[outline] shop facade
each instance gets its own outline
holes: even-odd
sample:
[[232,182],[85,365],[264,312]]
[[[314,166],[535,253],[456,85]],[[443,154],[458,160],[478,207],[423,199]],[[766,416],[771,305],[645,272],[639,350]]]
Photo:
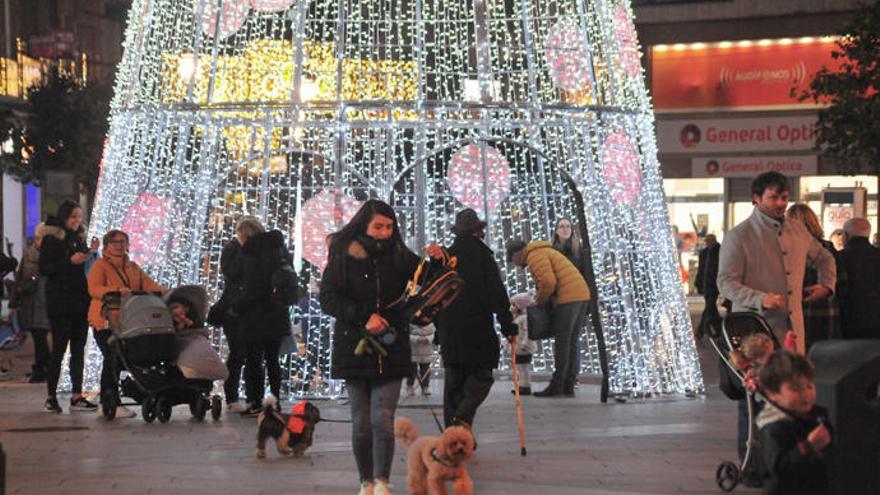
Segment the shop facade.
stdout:
[[697,255],[706,234],[714,234],[723,243],[724,233],[748,217],[752,211],[750,185],[754,177],[766,171],[774,170],[789,176],[792,186],[792,203],[807,203],[820,218],[827,238],[848,219],[858,216],[868,218],[876,232],[878,180],[876,176],[839,174],[837,164],[820,155],[815,146],[815,123],[820,106],[799,97],[816,71],[825,66],[833,69],[838,63],[831,55],[836,45],[833,37],[804,36],[797,38],[658,44],[646,49],[654,105],[657,115],[657,141],[671,223],[676,231],[681,264],[692,280],[696,271]]

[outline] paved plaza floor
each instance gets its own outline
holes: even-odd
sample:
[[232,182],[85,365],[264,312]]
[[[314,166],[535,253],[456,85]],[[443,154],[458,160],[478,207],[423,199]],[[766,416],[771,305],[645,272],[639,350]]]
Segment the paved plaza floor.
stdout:
[[[255,459],[256,419],[224,415],[220,421],[193,422],[186,406],[178,406],[169,424],[146,424],[140,417],[106,422],[93,413],[68,413],[66,396],[60,397],[66,413],[58,415],[42,412],[45,385],[28,385],[17,379],[0,383],[0,440],[7,455],[6,494],[282,494],[357,494],[358,477],[351,452],[349,424],[324,422],[317,426],[315,444],[303,458],[282,458],[271,448],[267,460]],[[499,379],[474,422],[479,447],[469,466],[477,495],[600,495],[709,494],[720,493],[713,480],[719,461],[735,458],[735,405],[717,392],[717,366],[712,354],[702,347],[708,392],[696,398],[666,397],[620,403],[600,404],[597,384],[581,384],[574,399],[523,398],[528,456],[520,456],[511,382]],[[442,382],[432,383],[433,396],[402,399],[398,414],[410,417],[427,433],[437,433],[428,405],[440,412]],[[391,480],[398,494],[405,493],[405,450],[398,445]],[[347,419],[350,415],[345,403],[322,401],[318,403],[325,418]],[[18,371],[29,367],[25,355],[16,361]],[[760,493],[739,486],[738,493]]]

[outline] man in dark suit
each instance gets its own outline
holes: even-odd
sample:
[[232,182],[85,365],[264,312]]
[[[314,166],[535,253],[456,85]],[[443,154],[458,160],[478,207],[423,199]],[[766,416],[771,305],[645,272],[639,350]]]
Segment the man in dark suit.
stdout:
[[840,302],[842,322],[842,335],[847,339],[866,338],[880,338],[880,251],[869,243],[871,224],[864,218],[855,218],[847,221],[844,226],[847,241],[843,250],[840,254],[840,269],[841,275],[838,281],[837,294]]
[[720,246],[714,234],[710,234],[705,237],[705,248],[700,251],[698,257],[698,269],[695,282],[695,286],[698,292],[704,296],[705,306],[697,331],[697,338],[701,337],[708,332],[708,325],[716,324],[721,319],[717,307],[717,301],[719,294],[717,280]]

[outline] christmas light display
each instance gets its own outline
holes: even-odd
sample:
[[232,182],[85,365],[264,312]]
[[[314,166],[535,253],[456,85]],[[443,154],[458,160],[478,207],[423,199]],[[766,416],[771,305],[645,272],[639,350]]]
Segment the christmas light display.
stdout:
[[[504,261],[504,247],[512,238],[549,239],[556,219],[569,216],[588,231],[601,322],[605,337],[612,394],[671,393],[702,390],[703,384],[674,253],[657,160],[651,108],[641,75],[638,46],[628,0],[496,1],[474,0],[133,0],[113,102],[110,138],[90,235],[98,235],[113,227],[128,226],[134,245],[155,250],[149,272],[164,284],[201,283],[216,297],[220,290],[219,253],[241,215],[256,215],[266,226],[287,233],[306,296],[292,314],[295,325],[310,321],[305,356],[285,356],[287,392],[332,396],[341,393],[340,385],[328,378],[331,318],[320,314],[315,292],[325,258],[321,251],[324,235],[340,227],[362,200],[382,197],[396,208],[407,243],[416,251],[430,242],[450,243],[455,212],[473,206],[488,223],[486,242],[494,249],[511,294],[530,288],[531,277]],[[587,325],[583,343],[583,371],[598,372],[600,360],[593,329]],[[532,362],[538,371],[552,368],[552,351],[546,345]]]

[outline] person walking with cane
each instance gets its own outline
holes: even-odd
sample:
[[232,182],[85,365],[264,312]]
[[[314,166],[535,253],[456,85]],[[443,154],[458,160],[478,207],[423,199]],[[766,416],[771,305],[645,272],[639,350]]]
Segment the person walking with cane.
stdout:
[[[487,396],[494,382],[493,371],[499,365],[500,347],[493,317],[498,318],[503,336],[514,339],[518,332],[510,310],[510,302],[492,251],[484,242],[486,222],[480,220],[473,209],[464,209],[457,214],[452,229],[456,236],[454,242],[448,249],[448,255],[458,257],[456,271],[464,281],[462,293],[439,315],[436,324],[444,368],[444,421],[446,426],[459,425],[471,428],[477,409]],[[427,252],[432,255],[437,246],[432,246]]]

